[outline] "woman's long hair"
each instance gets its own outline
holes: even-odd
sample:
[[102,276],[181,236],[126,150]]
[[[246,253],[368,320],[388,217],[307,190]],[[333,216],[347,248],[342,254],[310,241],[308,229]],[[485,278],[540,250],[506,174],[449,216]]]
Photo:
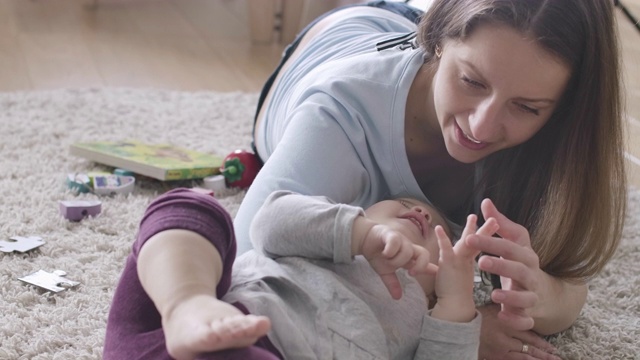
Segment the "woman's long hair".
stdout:
[[607,0],[436,0],[422,19],[418,31],[418,41],[425,50],[427,62],[435,62],[434,49],[445,40],[456,39],[464,41],[479,24],[491,23],[508,25],[569,65],[572,71],[568,85],[555,111],[544,127],[528,141],[518,146],[495,153],[478,163],[481,176],[475,193],[492,199],[500,211],[529,230],[533,248],[539,256],[541,268],[551,275],[567,279],[584,280],[598,273],[612,256],[620,241],[626,210],[626,177],[624,167],[624,151],[620,69],[616,30],[612,2]]

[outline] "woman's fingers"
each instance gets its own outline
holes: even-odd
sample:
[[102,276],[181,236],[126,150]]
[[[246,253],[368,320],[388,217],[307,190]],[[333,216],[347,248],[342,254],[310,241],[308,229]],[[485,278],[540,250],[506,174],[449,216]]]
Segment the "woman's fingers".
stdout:
[[534,307],[537,303],[539,298],[535,292],[531,291],[515,291],[499,289],[494,289],[491,294],[491,298],[494,303],[504,304],[505,305],[511,307],[523,309],[530,308]]
[[516,291],[497,289],[492,291],[491,296],[492,300],[496,303],[501,304],[501,310],[498,314],[498,318],[509,327],[518,330],[530,330],[534,325],[534,320],[531,315],[527,312],[527,309],[531,308],[538,302],[538,297],[533,291]]
[[498,210],[490,199],[484,199],[481,204],[481,210],[485,219],[495,218],[499,226],[499,230],[497,232],[502,238],[508,239],[522,246],[530,246],[530,240],[528,231],[524,227],[508,218]]
[[519,245],[507,239],[497,237],[493,237],[481,235],[471,235],[467,237],[467,244],[475,249],[487,254],[489,254],[507,259],[521,262],[530,267],[539,267],[539,259],[537,255],[530,247]]
[[530,357],[534,359],[547,360],[561,360],[561,358],[553,354],[554,353],[547,352],[535,346],[531,345],[529,345],[528,353]]
[[544,359],[559,359],[551,355],[558,351],[554,346],[535,333],[531,331],[519,333],[519,339],[525,344],[529,344],[529,354],[535,358]]
[[[517,330],[507,327],[504,323],[498,316],[500,310],[500,306],[496,304],[490,304],[477,308],[482,314],[482,322],[481,339],[479,353],[479,359],[532,359],[559,360],[559,358],[551,354],[555,352],[554,347],[540,336],[534,332],[529,330],[525,331]],[[525,348],[523,344],[527,344],[526,353],[521,352]]]
[[534,320],[524,309],[518,308],[509,308],[511,310],[503,310],[499,312],[497,316],[503,324],[515,330],[527,331],[532,329],[534,325]]
[[479,259],[478,264],[479,269],[503,277],[509,278],[513,281],[517,282],[522,287],[535,292],[538,288],[537,281],[535,275],[531,269],[531,267],[516,259],[512,260],[511,259],[485,255]]

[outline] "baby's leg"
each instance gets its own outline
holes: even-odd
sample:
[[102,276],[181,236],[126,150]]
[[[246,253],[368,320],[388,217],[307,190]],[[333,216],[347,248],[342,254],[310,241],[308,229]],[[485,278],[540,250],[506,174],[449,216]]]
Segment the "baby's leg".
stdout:
[[[133,359],[148,360],[175,359],[167,352],[170,347],[188,359],[202,349],[208,351],[220,348],[220,341],[211,343],[209,326],[229,317],[244,314],[236,308],[218,301],[216,295],[222,297],[230,287],[232,266],[236,253],[236,247],[231,216],[214,198],[184,189],[177,189],[163,194],[150,204],[143,218],[133,250],[129,257],[115,293],[108,320],[103,358],[107,360]],[[268,331],[270,324],[266,318],[247,317],[238,324],[234,321],[227,322],[241,331],[233,330],[230,338],[225,326],[216,325],[225,336],[222,347],[250,344],[254,338]],[[205,358],[224,358],[263,359],[268,352],[277,353],[265,336],[258,340],[258,345],[270,350],[264,351],[254,346],[238,349],[216,351],[214,356]],[[239,358],[231,354],[242,354]]]
[[140,245],[137,260],[137,272],[143,288],[154,304],[161,316],[167,350],[176,359],[192,359],[200,353],[248,346],[267,333],[270,327],[270,321],[263,317],[246,316],[235,307],[219,300],[228,290],[231,283],[232,266],[235,259],[236,247],[231,216],[214,198],[187,191],[177,191],[166,194],[150,206],[143,220],[139,233],[139,239],[143,241],[147,233],[149,238]]
[[269,331],[271,325],[268,317],[252,315],[245,315],[237,308],[212,296],[204,295],[198,295],[180,303],[172,312],[170,316],[163,319],[163,325],[169,353],[177,359],[193,359],[197,354],[221,350],[246,347],[253,344]]

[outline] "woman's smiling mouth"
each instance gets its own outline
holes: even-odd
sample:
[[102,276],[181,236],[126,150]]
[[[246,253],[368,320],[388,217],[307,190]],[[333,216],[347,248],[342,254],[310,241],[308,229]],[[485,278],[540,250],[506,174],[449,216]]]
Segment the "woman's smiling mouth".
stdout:
[[475,139],[469,135],[467,133],[463,132],[463,135],[469,140],[477,144],[479,144],[482,142],[480,141]]
[[455,132],[457,140],[458,140],[459,144],[468,149],[473,150],[481,150],[489,146],[489,143],[483,142],[476,139],[470,135],[463,131],[456,121],[454,121]]

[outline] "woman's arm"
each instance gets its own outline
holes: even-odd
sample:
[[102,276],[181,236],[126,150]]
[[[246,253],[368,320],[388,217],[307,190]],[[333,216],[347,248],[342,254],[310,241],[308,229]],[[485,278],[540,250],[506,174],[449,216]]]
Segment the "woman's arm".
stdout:
[[538,304],[531,312],[534,322],[533,330],[542,335],[550,335],[568,329],[577,319],[586,301],[588,289],[586,284],[574,284],[561,279],[556,278],[540,270],[540,275],[538,295]]

